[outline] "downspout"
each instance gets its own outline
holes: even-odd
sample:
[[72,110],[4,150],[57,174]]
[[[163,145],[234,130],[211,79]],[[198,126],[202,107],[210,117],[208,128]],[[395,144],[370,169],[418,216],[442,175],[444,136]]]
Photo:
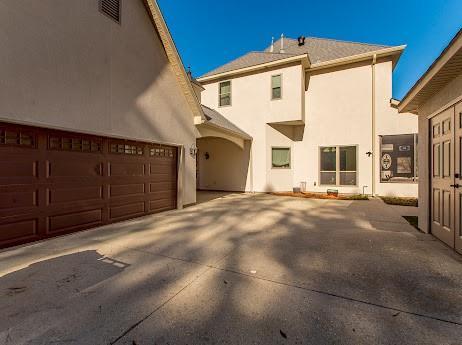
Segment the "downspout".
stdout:
[[376,98],[376,89],[375,84],[376,74],[376,70],[377,55],[374,53],[372,61],[372,119],[372,175],[372,196],[376,196],[376,165],[375,167],[376,159]]

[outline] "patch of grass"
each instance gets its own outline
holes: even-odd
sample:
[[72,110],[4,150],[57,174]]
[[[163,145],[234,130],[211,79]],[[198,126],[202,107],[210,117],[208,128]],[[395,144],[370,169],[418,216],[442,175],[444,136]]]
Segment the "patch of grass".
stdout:
[[416,198],[393,197],[382,197],[384,196],[380,197],[386,204],[392,205],[405,206],[418,207],[418,199]]
[[337,196],[335,195],[329,195],[325,193],[320,193],[300,192],[274,192],[269,194],[279,196],[284,196],[304,198],[315,199],[321,199],[344,200],[369,200],[368,196],[366,195],[358,195],[360,194],[354,195],[343,195],[341,194]]
[[418,226],[418,217],[416,216],[403,216],[404,219],[411,225],[417,229],[420,230]]
[[346,195],[340,196],[341,198],[341,200],[369,200],[369,197],[366,195],[359,194],[355,195]]

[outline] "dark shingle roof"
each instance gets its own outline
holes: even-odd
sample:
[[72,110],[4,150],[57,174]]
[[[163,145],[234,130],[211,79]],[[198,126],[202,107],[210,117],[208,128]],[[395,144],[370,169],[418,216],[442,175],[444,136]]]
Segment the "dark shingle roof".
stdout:
[[284,38],[284,54],[279,53],[281,45],[281,39],[275,42],[274,47],[274,53],[270,52],[271,47],[266,48],[264,52],[251,52],[205,74],[201,78],[206,77],[239,69],[266,63],[300,55],[307,54],[311,63],[314,64],[380,50],[385,48],[389,48],[390,46],[361,43],[309,37],[305,41],[305,45],[299,47],[297,39],[288,38]]
[[220,127],[237,134],[245,139],[251,140],[253,138],[231,122],[218,112],[206,106],[202,105],[202,107],[206,120],[205,124],[209,123],[216,126]]

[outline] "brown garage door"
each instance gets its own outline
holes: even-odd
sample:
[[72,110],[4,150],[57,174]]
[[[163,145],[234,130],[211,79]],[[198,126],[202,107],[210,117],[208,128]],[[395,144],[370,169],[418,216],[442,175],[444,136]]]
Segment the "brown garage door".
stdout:
[[86,229],[136,217],[176,208],[177,196],[177,151],[175,147],[100,137],[0,123],[0,248]]

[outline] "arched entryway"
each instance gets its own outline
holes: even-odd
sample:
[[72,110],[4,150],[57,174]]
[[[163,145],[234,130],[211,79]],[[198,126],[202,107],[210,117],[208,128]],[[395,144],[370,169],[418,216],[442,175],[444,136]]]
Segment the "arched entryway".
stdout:
[[198,150],[197,159],[197,189],[202,190],[225,191],[242,192],[251,190],[249,172],[251,140],[242,141],[243,145],[239,146],[235,142],[219,137],[208,136],[197,139],[197,146]]

